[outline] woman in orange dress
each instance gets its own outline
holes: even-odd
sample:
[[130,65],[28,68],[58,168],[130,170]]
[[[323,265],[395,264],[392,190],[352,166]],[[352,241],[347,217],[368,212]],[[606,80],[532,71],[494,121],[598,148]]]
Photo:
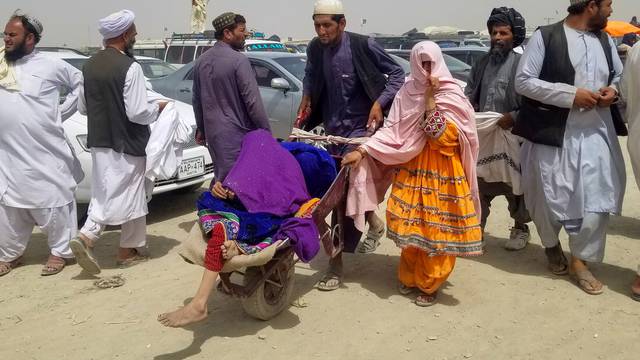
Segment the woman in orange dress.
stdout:
[[398,274],[401,293],[408,295],[415,289],[421,291],[415,301],[418,306],[429,306],[435,303],[438,290],[452,273],[457,256],[478,256],[483,252],[475,168],[478,150],[474,112],[458,83],[453,79],[444,62],[440,48],[433,42],[426,41],[415,45],[411,55],[411,74],[398,94],[384,127],[366,143],[344,157],[343,165],[350,165],[354,170],[355,183],[373,189],[356,191],[348,196],[353,208],[365,211],[381,200],[379,196],[372,200],[365,194],[382,194],[385,181],[367,181],[371,174],[385,173],[380,168],[393,167],[392,188],[387,207],[387,234],[402,250]]

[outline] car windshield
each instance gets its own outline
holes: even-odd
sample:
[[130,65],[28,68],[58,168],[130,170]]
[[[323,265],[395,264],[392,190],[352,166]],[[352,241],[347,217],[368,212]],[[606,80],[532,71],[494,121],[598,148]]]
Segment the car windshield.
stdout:
[[452,72],[459,72],[470,71],[471,67],[471,66],[458,59],[454,58],[454,57],[447,54],[443,54],[444,59],[447,66],[451,73]]
[[304,79],[305,73],[306,61],[306,57],[300,56],[301,57],[295,56],[297,57],[288,57],[276,58],[275,61],[284,68],[295,77],[301,81]]
[[159,78],[164,77],[175,72],[177,68],[163,61],[155,60],[138,60],[143,70],[145,76],[149,79],[155,79]]

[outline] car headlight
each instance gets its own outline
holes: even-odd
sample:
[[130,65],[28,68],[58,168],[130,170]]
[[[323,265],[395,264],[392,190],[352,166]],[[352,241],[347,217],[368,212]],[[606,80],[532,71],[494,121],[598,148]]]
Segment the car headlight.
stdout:
[[88,137],[85,133],[84,135],[80,135],[76,136],[77,140],[81,147],[84,151],[89,152],[89,150],[87,142],[87,137]]

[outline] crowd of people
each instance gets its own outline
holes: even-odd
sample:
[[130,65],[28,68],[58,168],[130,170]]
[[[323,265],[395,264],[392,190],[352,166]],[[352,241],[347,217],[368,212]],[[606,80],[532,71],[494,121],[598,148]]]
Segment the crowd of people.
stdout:
[[[492,40],[490,52],[473,67],[465,88],[451,76],[439,47],[431,41],[420,42],[411,50],[409,75],[371,38],[348,31],[343,4],[338,0],[318,0],[311,15],[317,36],[308,46],[303,92],[296,125],[308,130],[323,124],[327,134],[350,138],[369,137],[363,145],[330,146],[328,152],[341,160],[335,166],[351,167],[346,210],[332,216],[332,229],[343,216],[344,248],[332,258],[317,287],[325,292],[339,289],[344,277],[342,252],[374,252],[385,234],[401,248],[398,291],[406,296],[416,292],[415,305],[427,307],[437,302],[438,291],[455,268],[456,257],[483,255],[484,234],[493,198],[505,196],[514,223],[504,247],[515,252],[526,247],[531,238],[528,223],[533,222],[545,249],[549,270],[556,275],[569,275],[584,292],[597,296],[605,290],[588,265],[603,262],[609,216],[621,214],[627,175],[618,136],[629,135],[628,146],[637,180],[640,174],[640,43],[631,48],[624,71],[613,40],[603,31],[612,12],[612,0],[570,0],[566,19],[538,29],[530,39],[522,55],[513,50],[526,40],[525,18],[517,10],[505,7],[493,9],[486,23]],[[144,75],[131,53],[136,39],[135,14],[125,9],[99,20],[105,48],[92,57],[81,71],[34,51],[44,31],[41,22],[26,14],[15,13],[5,27],[0,62],[0,218],[0,277],[18,266],[35,224],[47,234],[51,253],[42,271],[43,276],[58,274],[74,258],[87,273],[98,274],[101,268],[92,250],[107,225],[122,225],[118,265],[131,266],[145,260],[148,184],[145,180],[145,148],[150,136],[150,126],[166,108],[168,101],[148,99]],[[320,237],[307,216],[316,203],[295,158],[271,140],[269,122],[248,57],[241,54],[247,33],[247,19],[230,11],[213,20],[216,43],[194,66],[193,107],[197,125],[195,140],[209,149],[216,170],[207,201],[199,200],[200,220],[208,235],[204,275],[194,298],[187,306],[157,317],[164,326],[181,327],[207,318],[206,304],[225,263],[238,254],[258,252],[281,243],[275,228],[267,240],[241,236],[248,215],[297,217],[289,235]],[[88,145],[93,159],[92,196],[86,224],[77,230],[74,190],[83,175],[62,131],[62,122],[77,110],[88,117]],[[256,184],[260,177],[239,175],[247,166],[263,176],[287,169],[288,174],[262,188],[281,188],[283,195],[271,201]],[[562,228],[569,235],[568,260],[558,239]],[[631,290],[634,298],[640,301],[640,269]],[[386,223],[374,213],[383,201],[387,200]],[[620,100],[626,101],[629,131],[618,106]],[[298,256],[309,261],[317,251],[306,248]],[[63,104],[59,104],[60,87],[70,90]],[[246,151],[270,149],[251,160]]]

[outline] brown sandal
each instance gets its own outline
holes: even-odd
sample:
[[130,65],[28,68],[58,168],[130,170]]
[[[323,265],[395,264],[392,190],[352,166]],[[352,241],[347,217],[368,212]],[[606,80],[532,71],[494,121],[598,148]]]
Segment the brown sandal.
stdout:
[[[571,278],[575,281],[579,288],[588,294],[593,295],[601,295],[604,291],[604,285],[598,280],[594,277],[592,273],[588,270],[583,269],[573,272],[572,270],[570,273]],[[600,283],[600,287],[598,290],[593,284],[596,283]]]
[[51,276],[59,273],[63,270],[67,263],[66,259],[54,255],[50,255],[48,259],[41,272],[41,276]]
[[9,273],[14,269],[22,264],[22,257],[18,257],[18,258],[10,262],[4,262],[0,261],[0,277],[1,277],[8,274]]

